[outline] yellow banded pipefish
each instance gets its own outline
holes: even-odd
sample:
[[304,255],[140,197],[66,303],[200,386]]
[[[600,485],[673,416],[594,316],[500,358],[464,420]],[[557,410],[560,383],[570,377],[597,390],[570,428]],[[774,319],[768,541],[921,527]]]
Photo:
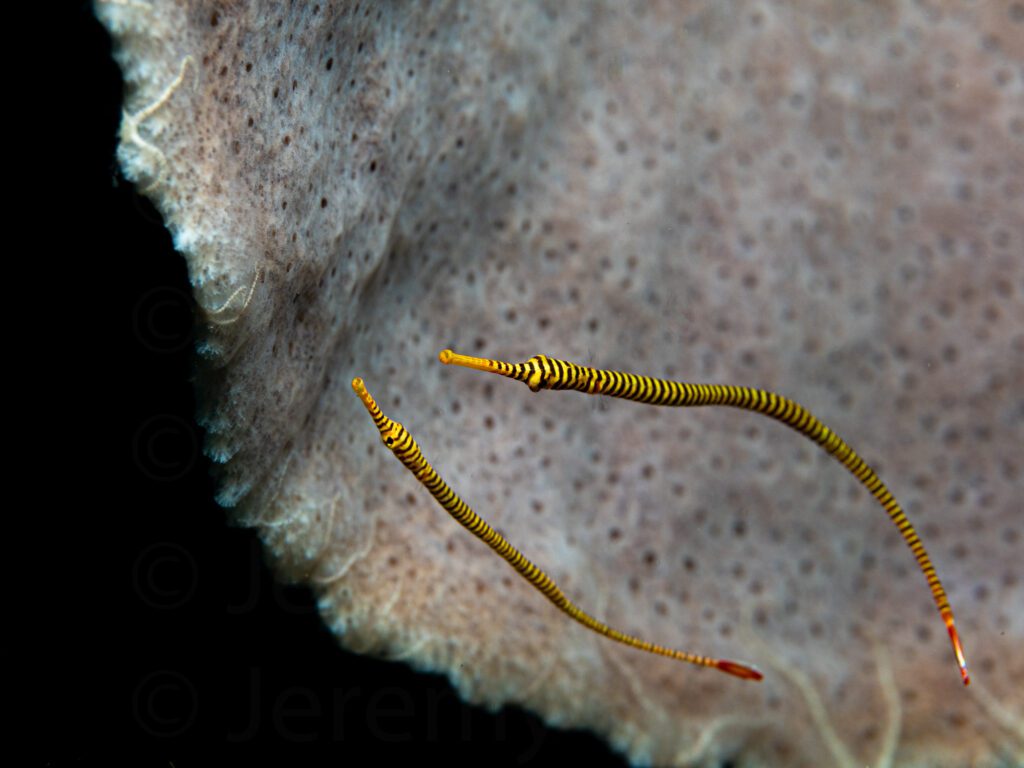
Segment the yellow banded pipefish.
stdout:
[[533,563],[469,507],[444,481],[425,458],[413,437],[403,425],[385,416],[366,388],[362,378],[355,378],[351,384],[379,430],[383,442],[452,517],[503,558],[527,581],[545,596],[561,611],[594,632],[633,648],[697,665],[713,668],[744,679],[761,680],[763,675],[751,666],[735,661],[712,658],[661,646],[619,631],[590,616],[569,600],[551,578]]
[[874,471],[851,447],[808,410],[793,400],[768,391],[734,385],[694,384],[589,367],[537,354],[524,363],[514,364],[459,354],[447,349],[438,354],[442,363],[498,374],[525,383],[534,392],[544,389],[569,390],[620,398],[652,405],[677,406],[729,406],[759,413],[779,421],[815,442],[847,468],[872,494],[882,506],[911,550],[928,583],[934,601],[946,626],[964,685],[969,684],[969,676],[963,651],[948,598],[929,556],[916,531],[891,493]]

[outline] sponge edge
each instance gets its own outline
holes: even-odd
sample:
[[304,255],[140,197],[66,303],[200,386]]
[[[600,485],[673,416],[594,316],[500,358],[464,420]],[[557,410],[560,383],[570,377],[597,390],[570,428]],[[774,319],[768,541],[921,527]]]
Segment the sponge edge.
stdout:
[[[1021,747],[950,675],[947,638],[932,629],[932,606],[867,495],[795,437],[742,414],[664,413],[494,384],[431,362],[439,345],[518,361],[540,350],[589,364],[679,378],[751,384],[794,395],[828,420],[873,463],[921,526],[970,642],[973,679],[1003,711],[1022,713],[1023,633],[1018,496],[1024,420],[1015,383],[1024,379],[1024,284],[1019,83],[1024,37],[1015,4],[992,3],[948,12],[912,2],[752,6],[740,17],[714,2],[671,3],[613,15],[602,3],[560,6],[554,18],[542,4],[414,4],[359,19],[332,1],[309,7],[152,2],[97,3],[129,86],[119,160],[164,214],[206,311],[197,384],[222,501],[263,532],[284,576],[318,583],[325,619],[351,648],[408,655],[418,667],[446,671],[467,698],[495,705],[518,701],[553,722],[593,728],[634,759],[669,765],[678,755],[743,754],[767,764],[828,764],[833,753],[804,709],[805,689],[769,672],[765,657],[800,670],[840,740],[859,761],[886,751],[868,635],[887,646],[900,702],[899,765],[987,765]],[[758,687],[609,649],[570,626],[526,586],[504,584],[504,565],[406,496],[417,489],[397,470],[383,473],[375,435],[348,383],[363,372],[383,406],[408,425],[460,492],[584,604],[641,633],[764,663],[768,678]]]

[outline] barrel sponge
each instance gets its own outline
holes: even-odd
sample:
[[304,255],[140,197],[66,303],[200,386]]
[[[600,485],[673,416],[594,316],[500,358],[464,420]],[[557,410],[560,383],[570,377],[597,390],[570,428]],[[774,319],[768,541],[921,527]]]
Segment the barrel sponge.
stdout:
[[[262,533],[282,577],[313,584],[325,619],[345,647],[447,673],[466,699],[492,706],[515,701],[555,724],[591,728],[637,763],[988,766],[1024,751],[1024,583],[1020,496],[1024,457],[1024,7],[1020,2],[650,2],[231,3],[109,0],[95,9],[113,35],[127,87],[118,161],[166,218],[204,314],[196,382],[221,502]],[[760,416],[725,409],[668,410],[526,387],[436,363],[442,347],[518,362],[538,352],[596,366],[665,377],[760,386],[796,398],[822,417],[878,470],[917,526],[948,588],[972,667],[972,686],[963,689],[923,579],[885,515],[850,474],[802,437]],[[348,383],[362,375],[385,410],[408,426],[435,467],[470,504],[551,575],[578,604],[624,630],[680,648],[758,663],[766,680],[756,685],[619,647],[573,624],[449,518],[384,449]]]

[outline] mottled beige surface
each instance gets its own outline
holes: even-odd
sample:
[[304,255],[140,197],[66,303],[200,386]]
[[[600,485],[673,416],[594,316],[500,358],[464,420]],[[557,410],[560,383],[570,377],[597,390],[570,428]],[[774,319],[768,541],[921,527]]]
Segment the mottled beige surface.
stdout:
[[[1024,756],[1024,585],[1021,495],[1024,429],[1024,10],[1022,2],[875,2],[453,3],[176,3],[139,0],[96,5],[115,38],[129,90],[120,160],[158,205],[188,261],[198,300],[208,311],[199,384],[211,455],[221,461],[220,498],[261,529],[285,576],[318,584],[324,616],[347,647],[447,672],[470,701],[522,703],[554,723],[590,726],[638,761],[709,766],[726,757],[750,765],[1003,765]],[[845,470],[796,434],[757,415],[727,410],[668,410],[545,391],[436,363],[444,347],[519,361],[537,352],[640,373],[769,387],[807,404],[873,463],[916,523],[952,596],[976,684],[964,691],[923,578],[884,513]],[[694,651],[755,661],[767,674],[759,686],[620,647],[574,625],[443,513],[386,450],[348,385],[357,373],[463,497],[552,575],[581,606],[624,630]]]

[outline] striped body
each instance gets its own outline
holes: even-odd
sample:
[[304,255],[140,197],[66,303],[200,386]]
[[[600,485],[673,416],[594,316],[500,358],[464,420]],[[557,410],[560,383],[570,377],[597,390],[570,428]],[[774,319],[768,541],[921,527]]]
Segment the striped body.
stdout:
[[934,601],[947,628],[964,684],[970,681],[948,598],[929,556],[911,523],[894,497],[872,468],[844,441],[808,410],[791,399],[763,390],[731,385],[694,384],[588,367],[538,354],[523,363],[515,364],[461,355],[445,349],[440,355],[441,362],[499,374],[526,383],[534,393],[540,389],[569,390],[620,398],[651,405],[678,406],[730,406],[762,414],[778,421],[808,437],[845,466],[872,494],[882,506],[911,550],[928,583]]
[[562,611],[591,630],[621,643],[648,652],[703,666],[711,667],[747,679],[760,680],[762,676],[757,670],[737,662],[707,657],[661,646],[618,631],[590,616],[569,600],[551,578],[478,515],[451,489],[427,461],[413,437],[403,426],[384,415],[360,379],[353,380],[353,387],[363,402],[380,432],[383,442],[452,517],[502,557],[524,578]]

